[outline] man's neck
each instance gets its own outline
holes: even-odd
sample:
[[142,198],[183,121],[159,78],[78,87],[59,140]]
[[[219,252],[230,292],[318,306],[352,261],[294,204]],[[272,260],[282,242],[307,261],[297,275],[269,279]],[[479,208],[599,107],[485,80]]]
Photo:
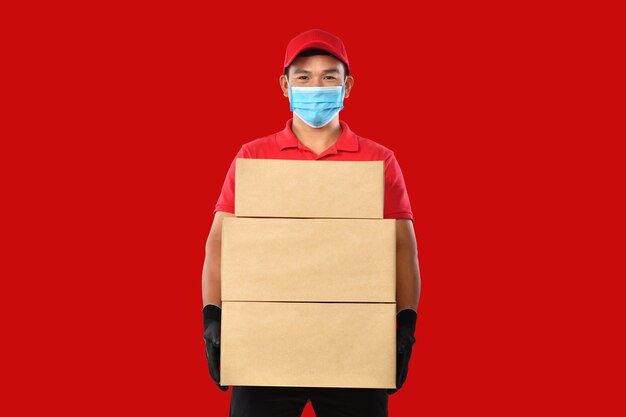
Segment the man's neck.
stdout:
[[342,133],[342,129],[339,120],[338,115],[334,118],[326,125],[320,128],[314,128],[306,124],[294,114],[291,129],[298,140],[313,151],[318,155],[336,143],[336,142]]

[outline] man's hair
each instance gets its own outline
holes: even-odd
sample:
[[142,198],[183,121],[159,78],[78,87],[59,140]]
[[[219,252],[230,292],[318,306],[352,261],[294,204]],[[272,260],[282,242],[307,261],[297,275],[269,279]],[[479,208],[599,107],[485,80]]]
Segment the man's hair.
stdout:
[[[294,59],[294,60],[299,57],[303,56],[322,55],[328,55],[332,56],[336,58],[334,55],[324,50],[318,49],[309,49],[299,53]],[[344,69],[344,73],[346,77],[349,75],[349,69],[346,64],[339,60],[342,64]],[[285,68],[285,70],[284,74],[288,77],[288,72],[291,65],[290,65]]]

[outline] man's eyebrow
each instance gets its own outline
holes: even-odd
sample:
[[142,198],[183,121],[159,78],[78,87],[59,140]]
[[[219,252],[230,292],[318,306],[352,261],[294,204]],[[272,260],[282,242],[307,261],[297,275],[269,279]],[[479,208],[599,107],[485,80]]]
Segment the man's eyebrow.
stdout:
[[[339,73],[339,70],[338,70],[334,68],[330,68],[332,69],[327,69],[321,71],[324,73]],[[294,72],[294,74],[299,73],[309,74],[311,72],[305,69],[295,69]]]

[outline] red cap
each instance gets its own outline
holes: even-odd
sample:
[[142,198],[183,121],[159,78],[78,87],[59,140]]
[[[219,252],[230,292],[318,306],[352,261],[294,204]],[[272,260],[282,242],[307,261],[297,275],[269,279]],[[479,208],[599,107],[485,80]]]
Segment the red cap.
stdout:
[[291,63],[300,52],[310,49],[320,49],[329,52],[344,63],[349,68],[349,62],[344,44],[340,38],[328,32],[318,29],[312,29],[301,33],[292,39],[287,46],[285,55],[284,68],[290,65]]

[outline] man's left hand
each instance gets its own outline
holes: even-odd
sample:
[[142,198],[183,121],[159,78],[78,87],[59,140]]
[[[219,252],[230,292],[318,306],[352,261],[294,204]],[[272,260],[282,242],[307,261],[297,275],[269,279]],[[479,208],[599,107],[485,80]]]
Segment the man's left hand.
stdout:
[[412,346],[415,342],[414,334],[417,315],[415,310],[408,308],[401,311],[397,314],[397,328],[396,343],[397,349],[396,372],[396,388],[387,390],[389,394],[393,394],[402,387],[407,377],[410,359],[412,351]]

